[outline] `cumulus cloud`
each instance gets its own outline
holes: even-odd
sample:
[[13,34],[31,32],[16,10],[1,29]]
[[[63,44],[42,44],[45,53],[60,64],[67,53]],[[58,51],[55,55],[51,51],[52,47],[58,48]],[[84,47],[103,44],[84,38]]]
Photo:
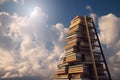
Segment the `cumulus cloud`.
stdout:
[[116,80],[120,79],[120,75],[119,77],[120,71],[120,49],[115,55],[110,57],[109,59],[110,63],[111,67],[110,65],[111,71],[114,73],[112,74],[113,78],[117,79]]
[[92,11],[92,9],[90,5],[87,5],[86,8],[87,10]]
[[109,15],[103,16],[99,19],[99,25],[98,23],[99,27],[99,28],[101,32],[100,33],[100,37],[101,41],[105,44],[107,44],[108,47],[111,46],[111,45],[116,43],[116,41],[120,39],[119,37],[120,31],[120,26],[119,28],[120,22],[120,18],[119,18],[112,14],[107,14]]
[[36,6],[34,10],[29,16],[25,16],[23,17],[16,14],[12,15],[8,14],[10,13],[2,12],[0,14],[0,45],[1,43],[0,50],[0,77],[3,78],[23,77],[28,77],[28,76],[32,77],[36,77],[42,80],[48,80],[52,79],[52,76],[56,68],[57,63],[59,58],[64,55],[64,42],[66,29],[63,24],[59,23],[50,26],[47,23],[48,16],[43,12],[41,8],[37,7]]
[[0,4],[4,4],[6,2],[10,2],[11,1],[16,3],[20,2],[18,3],[24,4],[24,0],[0,0]]
[[92,10],[91,6],[89,5],[88,6],[87,4],[86,9],[91,12],[90,14],[89,12],[89,16],[93,18],[93,20],[96,24],[96,20],[97,16]]
[[94,13],[90,13],[89,16],[92,17],[94,22],[96,23],[96,21],[97,15]]
[[120,78],[119,73],[120,75],[120,35],[119,37],[120,33],[120,26],[119,28],[120,22],[120,18],[111,13],[110,14],[102,16],[99,18],[98,23],[100,32],[99,36],[101,41],[103,45],[108,46],[105,48],[104,46],[104,50],[106,57],[107,55],[107,61],[108,59],[109,66],[111,73],[113,79],[115,80],[119,80]]

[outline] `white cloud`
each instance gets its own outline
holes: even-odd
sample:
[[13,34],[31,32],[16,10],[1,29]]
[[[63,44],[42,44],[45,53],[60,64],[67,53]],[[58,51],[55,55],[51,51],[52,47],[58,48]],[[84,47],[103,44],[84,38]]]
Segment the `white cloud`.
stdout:
[[41,8],[37,7],[35,7],[34,11],[28,16],[23,17],[16,14],[12,15],[8,14],[10,13],[1,12],[0,15],[0,24],[1,22],[0,31],[0,44],[4,46],[0,46],[0,75],[2,78],[17,77],[32,76],[36,76],[41,78],[44,80],[48,80],[49,77],[51,79],[57,64],[59,58],[63,55],[64,51],[63,49],[64,45],[65,33],[66,29],[63,24],[59,23],[55,24],[56,25],[49,26],[47,23],[48,16],[43,12]]
[[0,4],[2,4],[7,0],[0,0]]
[[115,55],[110,57],[109,59],[110,63],[110,68],[112,72],[112,76],[114,79],[119,80],[120,78],[119,73],[120,75],[120,49]]
[[96,23],[96,21],[97,15],[94,13],[90,13],[89,16],[92,17],[94,22]]
[[4,4],[6,2],[10,2],[11,1],[16,3],[20,2],[18,3],[24,4],[24,0],[0,0],[0,4]]
[[100,34],[100,38],[102,42],[102,43],[107,44],[108,47],[115,43],[116,43],[116,41],[120,39],[119,37],[120,31],[120,26],[119,28],[120,22],[120,18],[119,18],[112,14],[107,14],[109,15],[103,16],[100,18],[99,17],[99,22],[98,26],[99,24]]
[[89,13],[89,16],[92,17],[94,22],[96,23],[96,20],[97,16],[92,10],[91,6],[89,4],[88,6],[87,4],[86,9],[90,11],[92,13]]
[[90,5],[87,5],[86,8],[87,10],[92,11],[92,9]]
[[103,44],[107,46],[108,47],[104,48],[104,51],[108,61],[110,70],[111,72],[112,78],[115,80],[119,80],[120,78],[119,76],[120,72],[120,35],[119,37],[120,33],[120,26],[119,28],[120,22],[120,18],[116,16],[115,15],[110,13],[110,14],[102,16],[99,18],[98,23],[100,32],[99,36],[102,43]]
[[1,22],[0,31],[0,44],[1,44],[0,48],[8,50],[13,48],[16,46],[12,45],[16,43],[7,35],[9,32],[9,26],[7,25],[10,25],[14,20],[9,14],[5,12],[1,12],[0,15],[0,24]]

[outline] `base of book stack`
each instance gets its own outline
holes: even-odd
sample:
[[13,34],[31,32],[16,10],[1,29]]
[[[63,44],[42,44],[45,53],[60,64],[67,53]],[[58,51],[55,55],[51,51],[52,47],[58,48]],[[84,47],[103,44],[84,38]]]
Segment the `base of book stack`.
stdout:
[[[67,33],[66,42],[66,46],[64,47],[65,49],[65,57],[61,58],[60,61],[60,62],[57,67],[57,70],[54,76],[54,80],[96,80],[96,79],[95,77],[93,61],[91,60],[93,60],[91,56],[90,47],[88,40],[87,32],[86,29],[84,19],[85,18],[81,17],[78,16],[74,18],[71,22],[71,24]],[[97,53],[99,52],[94,52],[94,59],[96,64],[95,64],[97,69],[97,73],[99,77],[99,79],[97,79],[97,80],[110,80],[107,77],[107,76],[104,70],[105,70],[104,68],[104,64],[102,62],[101,54]],[[90,35],[89,35],[91,39],[91,44],[93,50],[96,46],[96,43],[95,45],[96,40],[92,28],[89,28],[89,31]]]
[[[91,80],[91,75],[89,75],[93,73],[90,73],[90,67],[88,67],[92,65],[91,64],[85,65],[81,64],[80,66],[80,64],[76,65],[73,64],[73,66],[63,65],[67,67],[63,69],[58,69],[56,74],[54,76],[54,80]],[[91,69],[91,71],[92,71],[92,70]]]

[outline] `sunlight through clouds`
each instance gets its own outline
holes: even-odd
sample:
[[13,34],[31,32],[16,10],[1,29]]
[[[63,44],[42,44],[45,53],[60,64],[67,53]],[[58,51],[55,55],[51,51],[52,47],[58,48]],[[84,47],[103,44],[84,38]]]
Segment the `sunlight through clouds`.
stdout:
[[[2,70],[0,73],[1,77],[4,78],[20,77],[31,76],[36,76],[43,80],[45,80],[49,78],[51,80],[58,61],[60,57],[61,56],[62,56],[64,52],[63,47],[64,45],[65,33],[67,29],[68,28],[65,28],[63,24],[59,23],[58,23],[54,25],[48,26],[47,21],[48,17],[47,16],[42,10],[40,7],[35,7],[33,11],[29,16],[25,16],[23,17],[16,14],[12,15],[11,15],[8,13],[0,13],[0,17],[7,17],[6,20],[0,20],[1,24],[1,27],[0,25],[2,31],[5,30],[4,33],[6,30],[6,37],[1,31],[0,40],[1,38],[0,43],[6,43],[8,46],[3,47],[0,47],[0,61],[1,65],[0,70]],[[47,43],[51,43],[49,45],[49,47],[52,47],[52,49],[49,49]],[[8,47],[9,50],[7,51],[6,52],[7,47]],[[6,59],[5,61],[2,59]],[[6,27],[7,25],[8,29]],[[8,39],[9,41],[6,40]],[[12,46],[14,47],[11,47]],[[47,74],[49,75],[46,75]]]
[[21,3],[23,5],[24,4],[24,0],[0,0],[0,3],[1,5],[5,3],[6,2],[10,2],[11,1],[17,3]]

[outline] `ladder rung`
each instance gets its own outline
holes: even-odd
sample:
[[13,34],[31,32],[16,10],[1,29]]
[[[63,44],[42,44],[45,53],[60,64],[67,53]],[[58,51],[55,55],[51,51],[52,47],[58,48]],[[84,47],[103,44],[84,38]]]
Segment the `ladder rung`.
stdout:
[[[76,63],[77,64],[92,64],[92,61],[75,61],[74,64]],[[95,62],[98,63],[100,62]],[[73,63],[72,61],[71,63]],[[66,61],[66,63],[67,63],[67,62]],[[70,63],[70,62],[69,61],[69,63]]]
[[97,41],[99,39],[91,38],[91,42],[93,40]]
[[90,32],[90,34],[95,35],[97,33],[93,32]]
[[106,71],[108,69],[101,68],[97,68],[98,71]]
[[[92,61],[84,61],[86,62],[81,62],[84,64],[92,64]],[[100,62],[95,62],[98,63]]]
[[94,52],[96,51],[92,52],[96,54],[102,54],[99,52]]
[[94,47],[101,47],[98,45],[91,45]]
[[88,26],[89,29],[94,29],[94,27]]
[[101,60],[102,61],[94,61],[97,62],[105,62]]
[[105,77],[99,77],[99,80],[109,80],[109,78]]
[[[101,77],[103,76],[98,76],[99,80],[108,80],[110,79],[106,77],[108,76]],[[94,78],[94,76],[91,77]]]

